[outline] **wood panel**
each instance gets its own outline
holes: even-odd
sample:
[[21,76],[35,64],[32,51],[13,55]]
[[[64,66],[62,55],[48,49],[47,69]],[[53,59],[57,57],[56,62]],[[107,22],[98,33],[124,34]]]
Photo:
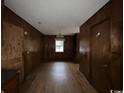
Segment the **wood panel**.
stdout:
[[64,48],[64,52],[63,53],[59,53],[55,52],[55,36],[45,35],[44,38],[44,60],[47,61],[70,61],[74,60],[75,48],[75,40],[74,36],[65,36]]
[[22,81],[24,76],[23,63],[23,59],[22,55],[23,47],[22,48],[23,44],[23,30],[22,28],[12,24],[12,23],[9,22],[4,20],[3,25],[3,42],[2,40],[3,44],[1,50],[1,67],[5,69],[18,69],[20,72],[20,81]]
[[77,63],[79,63],[80,54],[79,53],[79,42],[80,34],[75,34],[75,41],[74,39],[75,43],[75,60],[73,60]]
[[[32,68],[33,69],[35,68],[42,62],[43,54],[43,34],[41,33],[25,21],[23,19],[16,15],[16,14],[6,7],[4,9],[3,23],[2,21],[3,26],[2,35],[2,50],[1,48],[2,55],[2,59],[1,64],[3,69],[4,68],[8,69],[13,68],[18,69],[20,72],[20,78],[22,82],[24,75],[24,73],[30,73]],[[26,35],[23,34],[27,31],[28,34]],[[29,50],[30,54],[28,55],[27,53]],[[28,64],[30,63],[31,65]],[[28,69],[23,69],[26,68]]]
[[79,53],[80,57],[79,58],[80,68],[79,68],[89,81],[90,77],[90,67],[89,69],[90,61],[90,57],[89,59],[90,55],[90,45],[89,38],[90,40],[89,35],[90,34],[88,29],[84,26],[82,27],[84,28],[80,28],[81,31],[80,36],[80,41],[79,45],[80,43],[79,47],[80,45],[79,49]]
[[111,74],[112,85],[114,86],[111,86],[115,89],[121,89],[122,91],[123,87],[123,81],[122,83],[123,79],[123,0],[112,0],[112,12],[111,16],[112,20],[111,35],[111,66],[110,70]]
[[[123,52],[122,53],[123,47],[123,38],[122,40],[123,34],[123,29],[122,22],[123,18],[122,13],[122,0],[112,0],[108,3],[102,8],[93,16],[84,24],[80,27],[80,51],[79,49],[80,55],[80,70],[94,86],[100,93],[110,93],[108,92],[110,89],[117,90],[122,90],[122,84],[123,78],[122,74],[123,70],[122,71],[123,65],[123,56],[122,58]],[[102,31],[105,33],[102,33],[100,37],[100,41],[94,36],[98,33],[96,32],[100,32]],[[107,69],[101,69],[103,65]],[[104,21],[108,19],[110,20],[108,21]],[[101,71],[103,71],[104,74],[103,75]],[[107,87],[106,85],[111,85]],[[106,48],[103,47],[106,46]],[[107,61],[107,66],[106,64]],[[108,35],[109,33],[109,37]],[[103,34],[103,38],[102,36]],[[108,48],[107,46],[108,44]],[[87,50],[88,48],[88,52]]]
[[[2,32],[3,30],[3,20],[4,8],[4,0],[1,0],[1,34],[4,32]],[[1,35],[1,36],[2,36],[3,35]],[[2,40],[2,37],[1,38]]]

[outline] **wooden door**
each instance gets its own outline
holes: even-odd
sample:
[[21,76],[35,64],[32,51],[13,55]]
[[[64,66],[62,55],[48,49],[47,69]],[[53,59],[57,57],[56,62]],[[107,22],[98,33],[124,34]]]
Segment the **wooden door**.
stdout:
[[31,44],[29,43],[31,43],[29,39],[30,39],[29,34],[28,36],[24,36],[23,47],[24,48],[23,53],[24,67],[24,75],[25,77],[29,75],[28,74],[32,71],[32,64],[33,66],[32,61],[32,54],[30,50],[31,46],[30,48]]
[[25,77],[29,75],[28,74],[32,71],[32,55],[29,51],[25,51],[23,54],[24,62],[24,75]]
[[91,27],[91,80],[93,81],[91,81],[93,85],[96,89],[98,92],[99,93],[110,93],[109,91],[111,87],[110,84],[109,68],[110,58],[110,19],[106,19],[97,24]]

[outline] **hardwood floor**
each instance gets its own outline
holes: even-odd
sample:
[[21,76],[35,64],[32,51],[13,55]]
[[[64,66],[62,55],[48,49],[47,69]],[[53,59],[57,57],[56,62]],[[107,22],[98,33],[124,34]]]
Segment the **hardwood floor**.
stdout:
[[52,62],[50,63],[45,63],[43,64],[28,76],[22,89],[21,88],[21,93],[97,93],[95,89],[90,85],[82,73],[80,73],[78,69],[79,67],[79,65],[78,64],[61,62]]

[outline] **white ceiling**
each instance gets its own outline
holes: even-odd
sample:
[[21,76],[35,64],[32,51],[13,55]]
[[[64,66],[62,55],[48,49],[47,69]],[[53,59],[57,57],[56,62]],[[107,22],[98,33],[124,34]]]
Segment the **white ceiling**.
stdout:
[[79,32],[79,29],[80,25],[87,21],[90,17],[94,14],[110,0],[5,0],[5,5],[19,16],[21,17],[34,27],[40,31],[45,34],[51,35],[55,35],[61,32],[62,34],[67,35],[77,33]]

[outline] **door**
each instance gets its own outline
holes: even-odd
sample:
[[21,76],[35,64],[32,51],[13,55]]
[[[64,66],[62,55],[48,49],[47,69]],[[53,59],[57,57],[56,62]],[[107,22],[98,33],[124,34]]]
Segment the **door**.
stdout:
[[25,77],[29,75],[28,74],[32,71],[32,55],[29,51],[25,51],[23,54],[24,62],[24,75]]
[[32,54],[30,50],[31,50],[31,43],[29,35],[25,35],[27,36],[24,36],[23,46],[24,50],[23,48],[23,53],[24,67],[24,75],[25,77],[29,75],[28,74],[32,71],[32,65],[33,67],[32,60]]
[[110,93],[109,91],[111,87],[110,84],[109,68],[110,58],[110,19],[107,19],[103,21],[93,26],[92,25],[91,32],[91,80],[92,80],[91,82],[94,87],[95,87],[98,92],[99,93]]

